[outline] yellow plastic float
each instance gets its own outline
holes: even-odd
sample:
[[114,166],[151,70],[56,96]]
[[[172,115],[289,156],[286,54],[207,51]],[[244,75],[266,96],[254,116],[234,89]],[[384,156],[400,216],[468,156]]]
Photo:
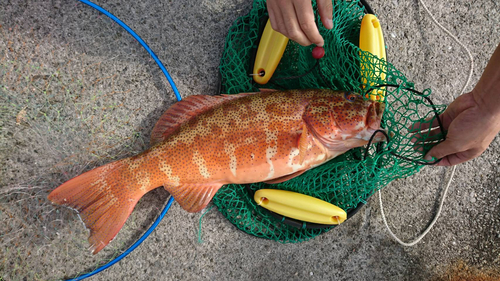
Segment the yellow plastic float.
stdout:
[[[386,52],[383,34],[379,21],[375,15],[367,14],[363,18],[361,24],[359,46],[361,50],[369,52],[381,59],[385,61],[386,59]],[[361,66],[361,79],[365,89],[368,85],[368,77],[381,77],[381,79],[385,81],[385,71],[386,69],[385,62],[379,67],[381,68],[371,69],[367,68],[362,61]],[[374,94],[373,92],[368,96],[372,100],[378,100],[383,101],[385,96],[385,88],[379,88]],[[371,81],[369,86],[374,86]]]
[[257,203],[259,205],[269,210],[284,216],[287,217],[303,221],[328,225],[339,224],[343,222],[347,219],[347,215],[345,211],[338,207],[325,201],[306,195],[290,191],[271,189],[262,189],[255,192],[254,199]]
[[253,72],[253,78],[256,83],[261,84],[266,84],[270,79],[274,73],[282,57],[289,40],[289,39],[280,33],[272,29],[269,19],[268,20],[261,38],[256,56]]

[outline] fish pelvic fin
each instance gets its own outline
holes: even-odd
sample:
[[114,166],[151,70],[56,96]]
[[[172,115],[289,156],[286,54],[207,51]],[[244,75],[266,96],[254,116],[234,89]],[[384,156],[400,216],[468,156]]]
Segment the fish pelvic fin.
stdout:
[[123,226],[135,206],[141,197],[150,190],[155,188],[145,185],[144,182],[137,182],[134,173],[130,172],[130,165],[133,161],[129,158],[117,161],[94,169],[72,179],[64,183],[50,193],[48,199],[56,204],[70,207],[76,210],[87,228],[91,231],[88,240],[91,245],[92,253],[96,254],[106,246],[116,235]]
[[208,184],[183,184],[176,186],[165,184],[164,187],[174,198],[184,210],[194,213],[194,212],[198,212],[205,208],[211,200],[217,191],[221,188],[223,184],[219,183],[212,183]]

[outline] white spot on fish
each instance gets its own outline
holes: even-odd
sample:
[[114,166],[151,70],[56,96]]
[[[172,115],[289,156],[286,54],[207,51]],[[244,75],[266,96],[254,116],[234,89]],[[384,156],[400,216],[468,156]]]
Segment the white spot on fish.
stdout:
[[304,167],[303,166],[303,165],[298,164],[299,160],[295,165],[292,160],[300,154],[300,150],[297,148],[292,148],[292,150],[290,151],[288,160],[287,165],[288,167],[292,168],[292,171],[295,172]]
[[269,172],[266,178],[266,180],[271,179],[274,177],[274,168],[273,164],[271,160],[269,160],[266,162],[270,165],[269,170]]
[[354,129],[357,130],[361,129],[365,127],[365,125],[364,121],[360,121],[355,127]]
[[133,161],[130,160],[130,158],[126,159],[128,160],[126,164],[128,164],[128,169],[131,171],[133,171],[140,167],[143,163],[143,162],[142,158],[137,158]]
[[179,176],[174,176],[173,173],[171,166],[169,165],[164,161],[161,161],[159,167],[160,171],[166,175],[169,181],[169,184],[174,186],[175,187],[179,186],[180,179]]
[[235,155],[233,154],[234,155],[230,155],[230,160],[229,167],[230,165],[230,170],[234,177],[236,177],[237,164],[237,160]]
[[180,184],[180,177],[178,176],[173,176],[171,179],[171,183],[174,187],[178,187]]
[[150,180],[148,176],[146,175],[140,175],[140,177],[137,182],[140,184],[140,190],[146,192],[148,188],[150,185]]
[[355,137],[357,139],[369,141],[369,140],[372,136],[373,132],[371,133],[367,130],[366,129],[358,133]]
[[229,165],[230,170],[234,177],[236,177],[237,167],[237,159],[235,153],[235,145],[226,141],[224,144],[224,148],[226,153],[229,157],[230,158]]
[[277,147],[268,147],[266,150],[266,160],[270,167],[269,168],[269,173],[267,177],[266,176],[266,180],[274,178],[275,170],[271,159],[276,155],[277,151]]
[[278,139],[278,133],[277,131],[273,131],[268,129],[265,129],[266,139],[266,143],[276,142]]
[[253,144],[254,142],[254,137],[247,137],[249,138],[245,139],[244,143],[247,144]]
[[320,162],[324,161],[326,155],[322,154],[321,154],[317,156],[315,160],[315,162]]
[[205,178],[210,178],[210,174],[206,165],[206,162],[204,158],[200,155],[198,151],[196,151],[193,153],[193,157],[192,159],[194,163],[198,166],[200,174]]

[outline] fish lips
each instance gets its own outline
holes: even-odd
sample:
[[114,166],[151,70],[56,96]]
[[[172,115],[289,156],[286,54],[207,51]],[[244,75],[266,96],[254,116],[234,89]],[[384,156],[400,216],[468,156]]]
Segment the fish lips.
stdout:
[[366,118],[366,123],[369,129],[376,130],[380,129],[381,121],[385,108],[385,103],[381,102],[373,101],[369,106]]

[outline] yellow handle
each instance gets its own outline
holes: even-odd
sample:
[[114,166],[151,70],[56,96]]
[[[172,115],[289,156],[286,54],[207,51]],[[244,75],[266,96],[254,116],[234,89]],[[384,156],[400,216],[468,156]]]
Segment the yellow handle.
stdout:
[[272,29],[269,19],[268,20],[261,38],[256,56],[253,73],[253,78],[256,83],[262,84],[266,84],[270,79],[274,73],[279,63],[287,45],[289,39],[280,33]]
[[259,205],[269,210],[287,217],[303,221],[321,224],[339,224],[345,221],[347,217],[346,212],[340,208],[327,202],[313,197],[298,193],[284,190],[266,189],[262,189],[255,192],[254,199],[257,203]]
[[[386,55],[384,40],[380,23],[376,16],[367,13],[363,18],[361,24],[359,46],[361,50],[369,52],[376,56],[380,59],[384,61],[383,65],[379,65],[374,69],[368,68],[362,61],[361,66],[361,73],[363,88],[366,88],[368,81],[368,77],[376,77],[380,76],[381,80],[385,80],[386,74],[385,75],[386,67],[385,65]],[[381,88],[375,93],[370,93],[370,99],[375,100],[383,100],[385,95],[385,88]],[[372,61],[365,62],[374,65],[378,62]],[[370,82],[370,86],[372,86],[373,82]]]

